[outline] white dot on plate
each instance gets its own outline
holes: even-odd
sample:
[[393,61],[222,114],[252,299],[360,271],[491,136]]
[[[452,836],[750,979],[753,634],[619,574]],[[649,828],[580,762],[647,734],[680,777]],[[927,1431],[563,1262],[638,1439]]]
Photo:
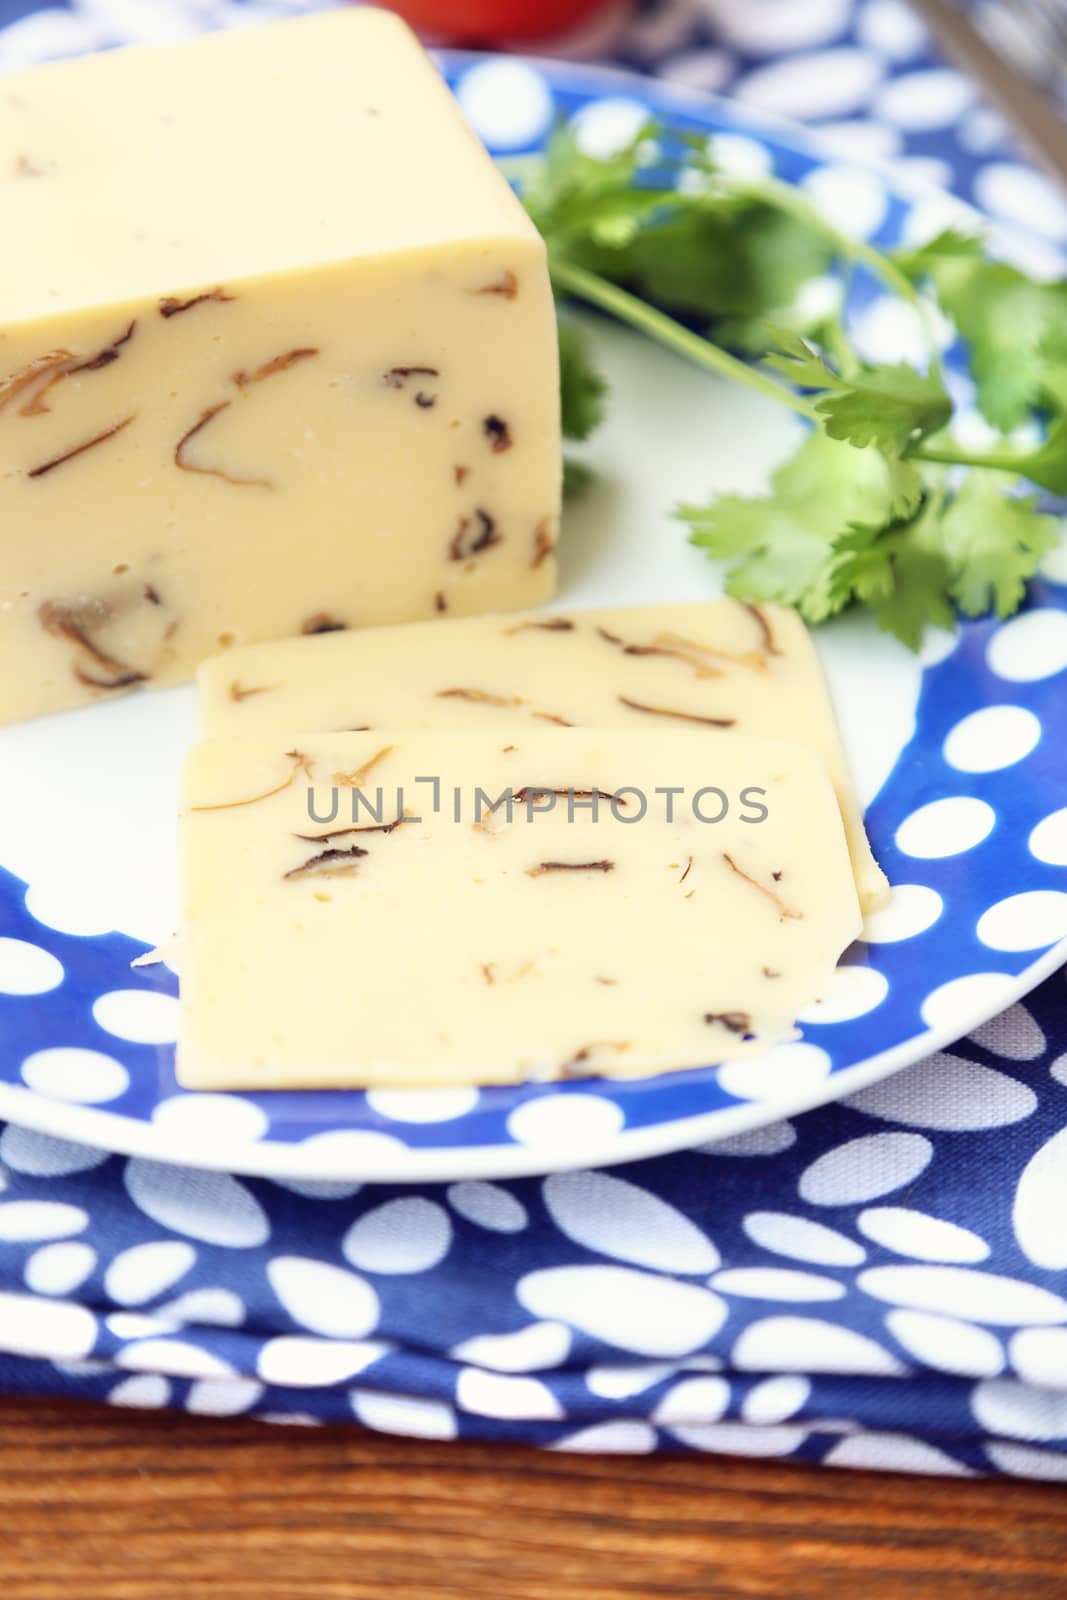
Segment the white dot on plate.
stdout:
[[25,1265],[24,1280],[28,1288],[39,1294],[66,1296],[80,1286],[93,1270],[96,1263],[96,1252],[91,1246],[82,1242],[71,1241],[46,1245],[35,1251]]
[[815,168],[802,182],[809,199],[821,215],[836,228],[852,237],[867,238],[877,230],[886,215],[888,199],[885,181],[876,169],[842,164],[835,164]]
[[1022,760],[1034,749],[1041,737],[1041,723],[1029,709],[1013,705],[995,705],[983,708],[968,715],[955,725],[944,741],[943,754],[948,764],[962,771],[981,773],[1002,769]]
[[1050,865],[1067,866],[1067,806],[1045,817],[1031,832],[1028,843],[1030,851],[1036,858]]
[[577,146],[582,153],[595,159],[606,160],[617,154],[631,144],[651,118],[648,108],[639,101],[621,97],[611,97],[591,102],[579,110],[572,120],[572,128]]
[[831,117],[851,114],[867,103],[882,74],[882,64],[869,52],[847,47],[789,55],[744,75],[733,91],[743,101],[779,115],[803,119],[808,116]]
[[[1067,584],[1067,538],[1061,538],[1058,544],[1043,557],[1039,564],[1038,570],[1041,574],[1057,584]],[[1058,251],[1056,259],[1060,259]]]
[[32,884],[26,893],[25,907],[37,921],[57,931],[83,937],[104,934],[112,929],[113,921],[96,898],[81,899],[75,888],[69,887],[65,881]]
[[171,1138],[206,1142],[213,1145],[252,1142],[261,1138],[269,1126],[266,1114],[249,1100],[225,1094],[180,1094],[162,1101],[153,1113],[153,1123]]
[[989,908],[979,919],[976,930],[980,940],[990,948],[1007,952],[1025,951],[1049,945],[1067,935],[1067,893],[1050,890],[1036,890],[1009,896]]
[[905,0],[868,0],[856,16],[856,30],[861,42],[876,53],[892,60],[906,60],[918,54],[927,41],[927,34],[921,19]]
[[901,137],[899,131],[883,124],[858,118],[846,118],[818,125],[818,136],[821,147],[842,158],[852,161],[881,162],[893,157],[901,146]]
[[996,817],[992,807],[984,801],[972,796],[951,796],[929,802],[910,814],[897,829],[895,841],[901,851],[913,857],[931,859],[956,855],[973,848],[987,837],[995,825]]
[[708,142],[708,152],[715,167],[723,172],[737,177],[756,178],[768,175],[773,169],[773,155],[768,145],[746,134],[724,132],[713,135]]
[[829,1077],[831,1062],[828,1053],[815,1045],[804,1043],[788,1043],[774,1047],[761,1055],[728,1063],[719,1069],[718,1081],[727,1092],[739,1099],[774,1100],[813,1088]]
[[916,363],[925,359],[927,351],[927,340],[924,323],[916,306],[885,294],[850,318],[849,330],[856,350],[866,361],[907,360]]
[[1049,608],[1042,608],[1027,612],[1006,622],[994,634],[987,649],[987,661],[991,670],[1001,678],[1014,682],[1030,682],[1055,675],[1067,667],[1067,613]]
[[96,1104],[118,1098],[128,1089],[129,1078],[126,1068],[113,1058],[100,1052],[74,1047],[55,1047],[33,1053],[22,1062],[21,1073],[24,1082],[36,1092],[50,1098],[78,1104]]
[[58,959],[48,951],[25,940],[0,936],[0,993],[19,995],[35,995],[52,990],[63,981],[64,969]]
[[1015,162],[992,162],[980,167],[974,179],[974,197],[981,207],[1007,222],[1022,225],[1046,237],[1057,239],[1067,238],[1067,204],[1059,187],[1033,167]]
[[100,1027],[113,1035],[136,1043],[151,1044],[170,1043],[176,1038],[178,1003],[175,997],[146,990],[125,989],[111,991],[99,997],[93,1005],[93,1017]]
[[949,68],[929,68],[901,75],[884,85],[877,95],[874,106],[875,114],[909,131],[923,131],[948,127],[956,123],[975,97],[976,89],[970,79]]
[[369,1130],[341,1129],[310,1137],[297,1147],[301,1155],[321,1176],[339,1179],[357,1178],[363,1181],[380,1180],[395,1173],[399,1165],[406,1161],[406,1147],[400,1140],[389,1135]]
[[569,1148],[612,1139],[621,1129],[624,1119],[622,1111],[614,1102],[588,1094],[557,1094],[530,1100],[511,1113],[508,1119],[508,1132],[520,1143],[529,1147],[546,1147]]
[[902,244],[918,247],[929,242],[947,228],[955,228],[970,233],[981,231],[983,219],[977,210],[959,197],[943,191],[935,191],[919,198],[905,217],[902,228]]
[[450,1120],[464,1115],[474,1109],[478,1101],[478,1089],[466,1087],[436,1089],[371,1090],[366,1094],[367,1102],[375,1112],[392,1120],[411,1123],[430,1123]]
[[848,0],[806,0],[803,5],[794,4],[791,0],[752,0],[740,5],[734,0],[702,0],[701,10],[713,20],[716,37],[749,55],[778,54],[828,43],[841,34],[847,25],[850,8]]
[[546,132],[552,122],[553,106],[551,93],[542,73],[519,61],[501,57],[477,64],[463,75],[456,92],[460,106],[477,133],[489,146],[499,150],[517,149],[535,142]]
[[799,1014],[798,1021],[814,1024],[832,1024],[854,1019],[875,1009],[884,999],[889,989],[889,983],[884,974],[873,968],[855,965],[837,967],[824,998],[811,1004]]
[[938,665],[952,654],[958,645],[960,636],[958,631],[937,627],[928,626],[924,631],[922,643],[918,655],[919,664],[924,668],[930,668]]
[[1009,1003],[1009,996],[1017,981],[1009,975],[997,972],[971,973],[943,984],[928,995],[920,1008],[922,1018],[928,1028],[938,1030],[956,1027],[962,1032],[975,1025],[980,1016]]
[[931,927],[941,915],[944,903],[937,891],[925,885],[905,884],[892,887],[888,904],[880,910],[869,914],[865,919],[862,937],[865,942],[874,944],[891,943],[913,937]]

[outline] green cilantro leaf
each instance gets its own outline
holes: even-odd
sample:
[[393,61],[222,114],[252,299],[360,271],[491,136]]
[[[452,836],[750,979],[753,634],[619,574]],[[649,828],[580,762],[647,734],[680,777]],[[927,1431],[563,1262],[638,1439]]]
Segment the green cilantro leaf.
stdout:
[[904,363],[864,369],[861,375],[832,395],[825,396],[816,403],[816,410],[825,420],[826,432],[833,438],[846,441],[859,448],[872,445],[890,455],[900,456],[913,444],[943,428],[952,415],[952,405],[939,378],[931,373],[922,373]]
[[835,583],[853,600],[869,607],[879,627],[900,639],[909,649],[918,650],[926,624],[948,629],[955,625],[955,615],[947,594],[950,576],[949,565],[941,547],[938,523],[940,504],[939,496],[926,496],[914,516],[892,520],[883,525],[855,525],[836,545]]
[[[524,201],[546,240],[555,286],[664,344],[713,374],[749,385],[815,424],[761,496],[730,495],[676,509],[695,544],[727,564],[727,588],[739,597],[794,605],[813,624],[855,603],[869,608],[880,626],[916,649],[927,623],[950,627],[956,615],[1014,611],[1041,557],[1058,540],[1058,524],[1021,491],[1025,482],[1067,496],[1067,282],[1041,282],[988,255],[983,240],[951,229],[921,248],[887,256],[834,230],[797,191],[774,179],[748,180],[717,171],[704,141],[648,124],[625,148],[605,159],[584,154],[570,129],[558,131],[524,192]],[[1044,442],[1028,449],[1008,444],[970,451],[952,437],[952,406],[932,344],[927,363],[866,364],[854,352],[838,297],[821,292],[836,265],[847,288],[850,274],[861,269],[918,307],[921,295],[951,317],[965,342],[982,412],[1001,432],[1039,423]],[[560,336],[562,416],[566,436],[585,439],[602,418],[605,388],[572,325],[563,324]],[[564,465],[567,493],[580,489],[589,469],[571,460]],[[745,365],[736,352],[762,359],[762,367]]]
[[1011,615],[1022,601],[1026,580],[1033,575],[1040,559],[1059,542],[1061,528],[1057,518],[1036,513],[1037,496],[1019,497],[1006,492],[1018,481],[1006,473],[971,473],[965,478],[940,522],[940,541],[952,573],[948,589],[962,613],[979,616],[993,609],[999,617]]
[[607,384],[593,365],[588,350],[588,343],[574,323],[562,320],[558,326],[561,403],[561,428],[566,439],[586,440],[602,421]]
[[860,452],[813,431],[792,457],[772,475],[770,495],[754,497],[720,495],[705,507],[681,505],[675,514],[689,526],[691,541],[712,556],[730,562],[726,586],[731,594],[754,600],[773,600],[796,607],[809,622],[820,622],[849,603],[853,594],[835,576],[835,543],[854,523],[883,523],[889,515],[891,494],[887,463],[877,454]]
[[932,282],[941,305],[968,343],[980,410],[995,427],[1007,432],[1021,424],[1046,397],[1049,368],[1062,367],[1067,359],[1063,330],[1067,316],[1067,284],[1035,281],[1016,268],[985,257],[981,241],[949,229],[922,249],[896,258],[912,280]]

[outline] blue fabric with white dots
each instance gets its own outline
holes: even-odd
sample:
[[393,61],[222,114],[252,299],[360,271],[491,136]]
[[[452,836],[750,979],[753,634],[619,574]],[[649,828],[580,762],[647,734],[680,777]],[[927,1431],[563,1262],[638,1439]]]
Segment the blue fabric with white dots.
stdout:
[[[309,1424],[343,1420],[422,1437],[502,1437],[573,1450],[738,1452],[918,1471],[1067,1478],[1067,1035],[1061,973],[958,1046],[837,1105],[693,1151],[605,1171],[423,1187],[238,1178],[104,1153],[9,1123],[0,1134],[0,1387]],[[926,669],[914,744],[871,810],[872,836],[900,895],[882,941],[865,946],[838,1022],[807,1028],[789,1069],[823,1075],[951,1014],[1020,972],[1065,932],[1067,589],[1047,580],[1017,623],[968,627],[954,652]],[[766,0],[707,0],[643,8],[560,43],[571,59],[609,56],[680,85],[731,91],[753,110],[806,118],[847,157],[890,161],[897,187],[936,177],[1006,222],[1033,226],[1054,249],[1067,234],[1064,202],[1018,158],[970,86],[934,59],[910,11],[896,0],[816,0],[790,9]],[[21,885],[0,873],[0,1083],[187,1134],[198,1113],[167,1079],[174,981],[164,968],[129,972],[135,945],[117,935],[79,938],[44,928],[23,906]],[[37,7],[0,0],[0,69],[81,50],[311,9],[292,0],[96,1]],[[548,86],[512,82],[505,123],[491,85],[457,57],[449,69],[488,142],[519,149],[542,137]],[[592,1135],[687,1114],[687,1073],[638,1098],[589,1084],[567,1090]],[[211,1113],[228,1138],[300,1143],[299,1111],[269,1097],[225,1096]],[[523,1145],[545,1131],[537,1093],[521,1104],[492,1092],[463,1112],[471,1143]],[[369,1106],[360,1132],[417,1150],[451,1142],[448,1121],[407,1125]],[[787,149],[779,157],[788,177],[832,169],[850,205],[878,204],[870,179]],[[557,106],[573,112],[597,94],[579,64],[555,84]],[[743,1074],[721,1079],[723,1105],[774,1093]],[[900,228],[902,201],[888,206],[883,182],[877,226]],[[994,743],[1012,757],[989,771],[974,752]],[[996,838],[987,870],[972,869],[984,842]]]

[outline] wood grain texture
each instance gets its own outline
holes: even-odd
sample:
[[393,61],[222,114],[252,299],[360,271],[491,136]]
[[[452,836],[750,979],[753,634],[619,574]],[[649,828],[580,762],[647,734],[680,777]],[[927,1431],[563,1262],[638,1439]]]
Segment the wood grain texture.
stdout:
[[556,1455],[509,1447],[403,1441],[356,1431],[315,1430],[117,1411],[55,1402],[0,1401],[0,1592],[5,1600],[464,1600],[891,1600],[1050,1600],[1067,1595],[1067,1492],[1053,1485],[898,1477],[708,1457],[640,1459]]

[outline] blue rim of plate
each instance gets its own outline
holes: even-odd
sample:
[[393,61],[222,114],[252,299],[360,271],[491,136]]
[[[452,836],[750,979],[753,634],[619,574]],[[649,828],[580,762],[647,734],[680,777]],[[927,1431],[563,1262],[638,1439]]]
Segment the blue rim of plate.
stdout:
[[[26,909],[26,885],[0,867],[0,938],[28,943],[59,979],[38,993],[0,994],[0,1116],[54,1135],[144,1157],[267,1176],[400,1182],[512,1176],[621,1162],[733,1136],[850,1094],[944,1047],[1020,997],[1067,960],[1067,896],[1062,889],[1067,831],[1067,586],[1043,581],[1033,585],[1024,613],[1004,625],[989,619],[963,624],[950,651],[923,671],[914,732],[866,817],[874,848],[892,883],[919,887],[912,899],[941,910],[910,936],[856,945],[845,957],[864,1009],[839,1021],[803,1025],[801,1039],[743,1067],[702,1069],[635,1081],[587,1080],[559,1085],[385,1094],[325,1091],[211,1095],[184,1093],[174,1083],[172,1046],[109,1032],[107,995],[134,990],[174,1007],[178,981],[166,966],[130,968],[146,947],[118,933],[81,938],[46,927]],[[837,160],[786,123],[699,93],[616,70],[448,51],[438,61],[470,115],[495,103],[485,94],[487,74],[511,74],[496,102],[509,98],[526,119],[501,136],[471,116],[493,155],[521,155],[537,148],[554,120],[610,100],[620,124],[636,109],[696,133],[742,135],[768,151],[776,174],[796,183]],[[945,756],[946,740],[965,719],[1007,705],[1037,730],[1031,750],[995,770],[961,769]],[[41,1052],[96,1052],[81,1085],[42,1092]],[[884,178],[886,205],[874,241],[898,240],[914,204]],[[908,853],[916,833],[940,848],[987,827],[972,848],[936,855]],[[1049,860],[1036,853],[1031,838],[1041,822],[1057,836]]]

